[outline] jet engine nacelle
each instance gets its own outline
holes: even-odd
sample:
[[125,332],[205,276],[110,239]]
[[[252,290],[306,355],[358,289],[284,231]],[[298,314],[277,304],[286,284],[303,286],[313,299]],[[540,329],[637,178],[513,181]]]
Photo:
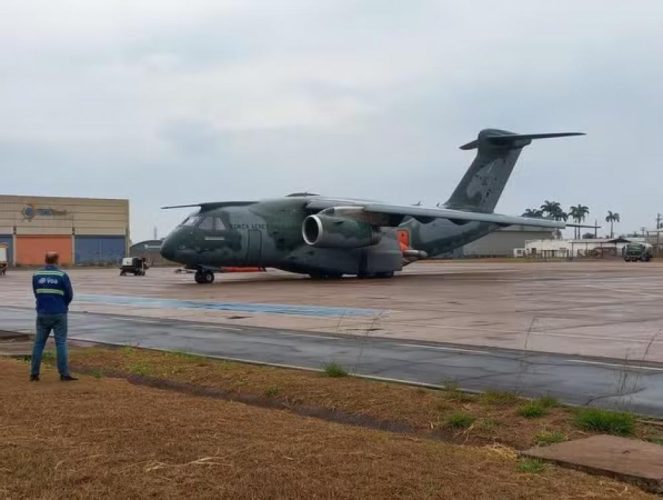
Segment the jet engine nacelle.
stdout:
[[369,223],[345,217],[317,214],[305,217],[302,227],[303,239],[308,245],[321,248],[342,248],[346,249],[359,248],[376,244],[381,240],[382,233]]

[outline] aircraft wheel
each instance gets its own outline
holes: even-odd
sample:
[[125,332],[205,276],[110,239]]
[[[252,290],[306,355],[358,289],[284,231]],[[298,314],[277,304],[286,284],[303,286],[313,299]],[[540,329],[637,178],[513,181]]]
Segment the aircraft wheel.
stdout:
[[344,274],[338,273],[309,273],[310,278],[314,280],[334,280],[341,279],[343,275]]
[[213,272],[208,270],[200,270],[196,272],[194,278],[196,283],[203,284],[210,284],[214,282],[215,277]]
[[392,271],[388,271],[390,272],[385,272],[377,273],[376,276],[377,278],[386,279],[391,278],[394,276],[394,272]]

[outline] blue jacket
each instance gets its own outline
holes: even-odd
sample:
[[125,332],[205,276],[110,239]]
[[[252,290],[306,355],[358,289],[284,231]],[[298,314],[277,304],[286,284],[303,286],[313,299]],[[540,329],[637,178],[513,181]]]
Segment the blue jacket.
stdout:
[[38,314],[62,314],[68,312],[68,306],[71,302],[73,298],[73,292],[70,280],[67,274],[54,265],[47,265],[42,269],[38,270],[33,276],[32,282],[33,290],[36,300],[36,308]]

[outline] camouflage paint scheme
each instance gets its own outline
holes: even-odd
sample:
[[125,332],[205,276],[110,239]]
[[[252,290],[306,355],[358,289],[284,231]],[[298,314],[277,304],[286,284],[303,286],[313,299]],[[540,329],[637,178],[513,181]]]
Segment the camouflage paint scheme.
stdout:
[[[507,131],[487,129],[480,132],[476,140],[464,145],[461,149],[477,149],[476,157],[450,198],[441,208],[389,205],[371,201],[326,197],[304,193],[297,193],[283,198],[242,202],[215,202],[164,208],[199,207],[197,211],[171,232],[162,244],[161,252],[164,257],[196,270],[196,282],[207,283],[213,281],[213,271],[222,266],[250,266],[271,267],[318,277],[339,277],[345,274],[363,277],[389,277],[409,262],[447,252],[479,238],[500,227],[516,224],[553,228],[564,228],[566,223],[544,219],[532,219],[494,214],[494,209],[523,148],[535,139],[581,134],[573,133],[518,135]],[[410,250],[405,254],[398,240],[398,231],[407,231]]]

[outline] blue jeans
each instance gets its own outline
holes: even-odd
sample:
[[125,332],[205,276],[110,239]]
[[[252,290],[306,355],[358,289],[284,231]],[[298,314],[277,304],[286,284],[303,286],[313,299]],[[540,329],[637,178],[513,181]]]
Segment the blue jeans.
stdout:
[[65,376],[69,375],[68,365],[67,340],[67,314],[38,314],[36,321],[36,332],[31,361],[31,375],[39,375],[42,356],[44,348],[52,329],[55,341],[57,360],[57,367],[61,376]]

